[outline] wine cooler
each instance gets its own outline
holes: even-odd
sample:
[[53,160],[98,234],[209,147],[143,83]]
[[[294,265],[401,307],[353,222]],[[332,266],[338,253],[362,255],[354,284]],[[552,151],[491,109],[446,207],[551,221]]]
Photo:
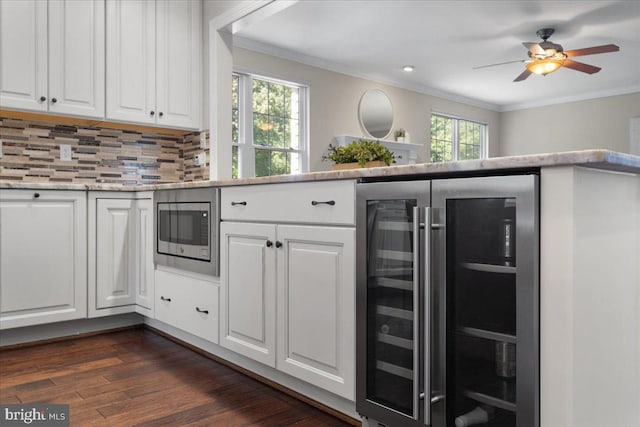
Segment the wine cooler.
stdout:
[[357,364],[356,408],[368,425],[376,427],[428,426],[443,427],[489,426],[539,427],[539,383],[538,176],[525,175],[375,183],[360,183],[357,187]]

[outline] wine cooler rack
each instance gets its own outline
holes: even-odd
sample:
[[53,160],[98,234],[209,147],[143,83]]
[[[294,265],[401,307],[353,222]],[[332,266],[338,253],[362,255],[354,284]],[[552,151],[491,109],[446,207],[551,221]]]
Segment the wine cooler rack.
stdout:
[[[450,386],[454,388],[456,398],[449,406],[456,416],[460,416],[478,407],[485,408],[491,415],[485,425],[491,426],[515,424],[517,410],[515,354],[517,350],[516,315],[516,280],[517,268],[515,248],[515,202],[511,199],[450,200],[448,223],[448,247],[453,248],[448,255],[449,291],[452,332],[449,347],[455,358],[451,377],[456,379]],[[473,218],[469,220],[469,212],[474,212]]]

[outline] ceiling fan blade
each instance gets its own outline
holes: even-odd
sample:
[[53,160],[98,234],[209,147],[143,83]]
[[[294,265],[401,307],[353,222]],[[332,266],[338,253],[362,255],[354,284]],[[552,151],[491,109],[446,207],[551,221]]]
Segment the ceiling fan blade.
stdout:
[[574,70],[579,71],[590,74],[594,74],[601,70],[601,68],[587,64],[582,63],[567,59],[563,61],[563,66]]
[[488,65],[478,66],[479,67],[474,67],[471,69],[479,69],[496,66],[514,63],[522,63],[527,61],[529,60],[515,60],[513,61],[509,61],[500,63],[496,63]]
[[520,75],[513,80],[513,82],[517,82],[522,81],[529,77],[532,73],[532,72],[527,69],[525,69]]
[[566,57],[570,58],[572,57],[589,55],[605,53],[616,52],[620,49],[617,45],[613,44],[607,44],[609,45],[595,46],[581,49],[566,51],[563,52]]
[[523,42],[523,45],[528,49],[531,54],[535,54],[544,55],[545,53],[544,49],[537,43],[529,42]]

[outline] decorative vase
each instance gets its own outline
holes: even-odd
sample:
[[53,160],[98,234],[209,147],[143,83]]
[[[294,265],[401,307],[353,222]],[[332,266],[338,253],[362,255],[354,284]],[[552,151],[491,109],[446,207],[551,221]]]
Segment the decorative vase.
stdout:
[[403,142],[405,141],[405,137],[399,137],[401,136],[397,137],[396,136],[396,141],[399,142]]
[[337,170],[357,169],[362,168],[369,168],[386,166],[385,161],[373,161],[367,162],[364,166],[360,166],[360,164],[356,162],[350,163],[346,163],[336,164],[332,165],[332,170],[336,171]]

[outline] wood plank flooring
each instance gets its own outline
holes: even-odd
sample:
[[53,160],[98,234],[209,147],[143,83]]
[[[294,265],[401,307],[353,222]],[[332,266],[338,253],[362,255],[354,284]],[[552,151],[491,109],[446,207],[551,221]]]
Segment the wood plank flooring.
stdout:
[[0,351],[0,403],[58,403],[69,404],[71,426],[314,426],[349,426],[344,422],[246,376],[175,343],[149,330],[140,328],[30,347]]

